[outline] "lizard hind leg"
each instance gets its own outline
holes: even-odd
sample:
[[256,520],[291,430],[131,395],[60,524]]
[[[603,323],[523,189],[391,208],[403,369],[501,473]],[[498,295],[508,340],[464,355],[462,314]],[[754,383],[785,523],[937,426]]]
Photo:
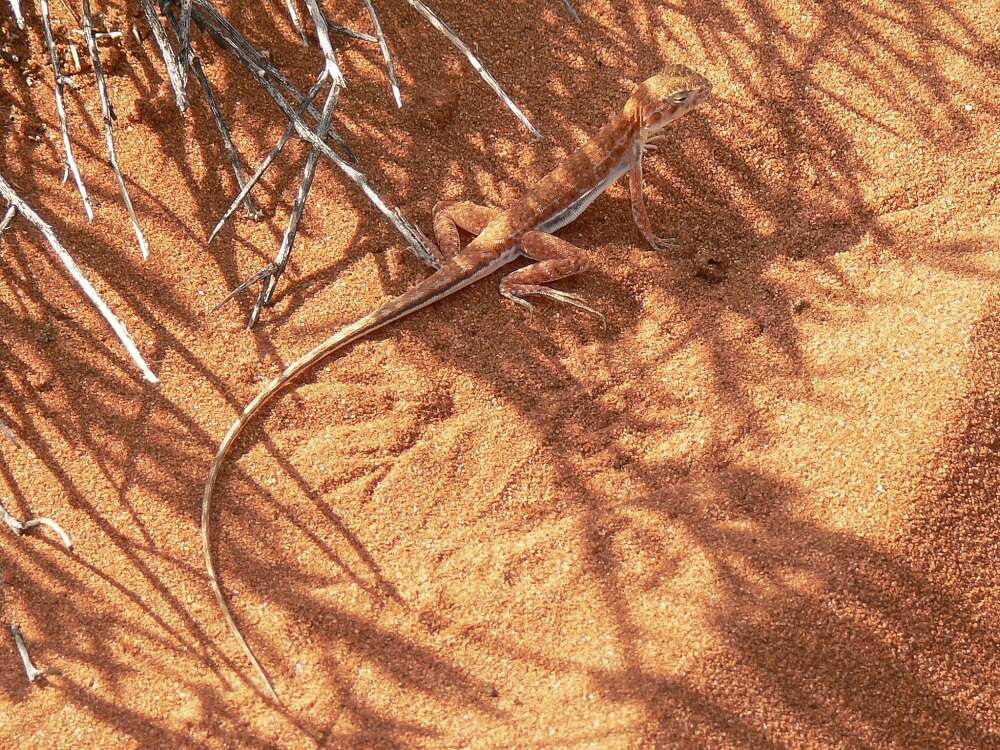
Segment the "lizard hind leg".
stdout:
[[587,263],[579,248],[553,235],[537,231],[529,231],[522,238],[522,248],[525,255],[538,262],[510,273],[501,281],[500,290],[504,297],[530,310],[534,307],[524,298],[530,295],[543,296],[572,306],[597,316],[606,323],[604,315],[587,304],[579,295],[550,288],[544,284],[582,272],[587,269]]
[[438,246],[445,259],[458,254],[461,248],[458,228],[475,235],[479,235],[489,223],[501,213],[499,209],[483,206],[466,201],[445,200],[437,203],[433,210],[433,229]]

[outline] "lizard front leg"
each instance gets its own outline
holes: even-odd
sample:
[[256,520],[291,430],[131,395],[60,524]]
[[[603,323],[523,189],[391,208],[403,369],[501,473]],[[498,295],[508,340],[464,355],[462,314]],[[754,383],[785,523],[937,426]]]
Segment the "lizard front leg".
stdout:
[[642,155],[640,151],[639,156],[633,165],[629,173],[629,183],[632,213],[636,224],[649,244],[656,250],[665,250],[675,248],[678,244],[676,240],[668,237],[659,237],[654,233],[644,200],[643,186]]
[[433,228],[438,247],[442,255],[446,258],[456,255],[460,250],[459,228],[476,235],[480,234],[486,226],[502,212],[497,208],[483,206],[466,201],[445,200],[436,204],[433,210]]
[[557,301],[566,303],[591,313],[605,320],[601,313],[587,305],[579,295],[553,289],[543,285],[584,271],[588,264],[580,249],[572,244],[553,235],[538,231],[530,231],[522,236],[522,247],[524,255],[539,262],[513,272],[504,277],[500,285],[500,293],[507,298],[531,311],[534,307],[524,298],[529,295],[545,296]]

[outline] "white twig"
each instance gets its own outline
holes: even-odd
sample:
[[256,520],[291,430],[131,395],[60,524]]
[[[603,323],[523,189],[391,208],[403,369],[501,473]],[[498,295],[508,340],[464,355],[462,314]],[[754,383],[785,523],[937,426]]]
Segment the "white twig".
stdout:
[[[213,229],[208,239],[210,244],[229,219],[248,196],[252,188],[260,179],[283,149],[295,131],[294,123],[289,122],[284,133],[251,177],[242,187],[240,192],[232,202]],[[304,114],[305,110],[318,92],[327,75],[325,68],[307,94],[298,111],[300,117]],[[218,306],[228,301],[229,297]]]
[[297,6],[296,0],[284,0],[293,26],[299,34],[303,47],[308,46],[308,41]]
[[[302,179],[276,259],[266,269],[269,273],[262,277],[263,283],[256,303],[251,313],[247,327],[252,328],[259,318],[264,307],[270,305],[280,277],[287,267],[312,185],[320,155],[316,149],[312,148],[307,158]],[[322,113],[321,120],[316,132],[320,138],[324,138],[329,128],[333,112],[336,106],[340,90],[336,85],[331,85]]]
[[9,0],[10,5],[17,24],[20,29],[25,29],[25,24],[20,4],[20,0]]
[[44,674],[43,670],[37,668],[32,661],[27,646],[20,628],[16,623],[11,623],[10,628],[16,647],[22,661],[29,683],[32,683]]
[[63,544],[69,551],[73,551],[73,542],[71,536],[53,519],[46,517],[33,517],[23,522],[8,512],[4,506],[0,503],[0,519],[13,531],[18,535],[22,535],[31,529],[40,526],[45,526],[58,535]]
[[186,88],[188,78],[188,74],[192,61],[193,56],[190,39],[192,0],[181,0],[181,9],[179,27],[180,53],[180,69],[182,85]]
[[11,203],[2,219],[0,219],[0,238],[5,233],[11,224],[16,214],[16,207]]
[[341,88],[347,85],[330,38],[328,24],[317,0],[304,0],[317,31],[317,36],[326,61],[327,72],[331,76],[334,87]]
[[45,37],[50,56],[50,60],[54,75],[55,93],[55,102],[60,124],[67,165],[74,178],[83,202],[88,220],[92,220],[94,215],[80,170],[74,157],[68,127],[63,98],[63,83],[57,51],[52,31],[49,11],[48,0],[40,0],[40,7]]
[[371,19],[386,66],[392,92],[397,108],[402,108],[401,94],[393,59],[381,25],[378,13],[372,1],[373,0],[363,0]]
[[573,18],[577,23],[581,23],[581,19],[571,0],[562,0],[563,5],[565,6],[567,10]]
[[16,435],[6,423],[0,420],[0,433],[17,447],[20,448],[20,444]]
[[[210,81],[204,71],[199,58],[195,56],[192,61],[192,68],[205,95],[221,138],[238,186],[242,190],[247,181],[247,177],[241,157],[233,139]],[[251,195],[246,195],[246,203],[248,212],[253,219],[258,220],[262,218],[263,214]]]
[[83,273],[70,254],[59,241],[51,227],[18,195],[0,174],[0,195],[17,208],[18,212],[41,232],[60,259],[71,277],[108,323],[136,365],[142,370],[144,377],[148,382],[155,383],[160,382],[146,362],[124,324],[114,313]]
[[541,133],[513,101],[498,82],[466,44],[462,40],[452,28],[432,10],[420,0],[408,0],[409,4],[427,19],[429,23],[448,38],[451,43],[464,54],[470,64],[523,124],[539,139],[543,138]]
[[175,53],[170,43],[165,30],[150,0],[142,0],[141,4],[149,27],[157,44],[160,49],[170,82],[173,88],[178,109],[183,112],[187,106],[185,91],[185,79]]
[[100,97],[104,126],[105,137],[110,164],[118,182],[123,201],[129,215],[143,259],[149,259],[149,246],[135,211],[125,182],[119,166],[113,132],[113,122],[116,117],[107,87],[103,68],[97,44],[97,36],[94,31],[90,0],[83,0],[83,24]]

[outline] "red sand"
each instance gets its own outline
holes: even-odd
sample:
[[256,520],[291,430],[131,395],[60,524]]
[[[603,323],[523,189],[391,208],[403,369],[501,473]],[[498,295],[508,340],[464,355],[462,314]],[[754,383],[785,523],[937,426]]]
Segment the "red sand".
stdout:
[[[32,36],[33,88],[5,62],[0,72],[0,170],[50,221],[132,332],[164,382],[148,388],[37,234],[20,219],[0,243],[0,412],[25,446],[0,445],[2,500],[14,513],[54,515],[78,540],[72,555],[47,536],[2,537],[3,621],[20,621],[37,662],[53,671],[44,686],[28,687],[10,639],[0,638],[0,744],[4,747],[776,747],[983,748],[1000,746],[1000,532],[997,509],[1000,395],[999,26],[991,3],[577,0],[586,21],[576,27],[556,0],[504,4],[440,0],[433,4],[478,50],[550,140],[535,143],[449,46],[402,2],[381,4],[400,67],[407,107],[394,111],[377,47],[344,44],[349,87],[338,119],[379,189],[428,229],[431,205],[446,196],[504,205],[597,127],[664,61],[684,61],[716,82],[717,100],[680,123],[648,169],[653,221],[683,241],[678,253],[649,253],[631,220],[625,187],[615,187],[562,235],[590,251],[593,271],[558,285],[593,300],[610,325],[547,303],[532,317],[499,298],[491,278],[326,363],[252,426],[220,480],[214,524],[219,573],[245,631],[274,680],[285,707],[267,701],[223,624],[204,574],[198,531],[200,491],[216,445],[238,409],[290,359],[425,274],[393,231],[331,167],[321,167],[290,271],[257,331],[243,331],[248,299],[213,314],[213,305],[275,253],[299,177],[304,149],[293,147],[258,193],[267,221],[240,219],[209,248],[204,239],[234,191],[210,118],[198,96],[187,118],[178,115],[151,44],[132,41],[112,80],[121,155],[153,252],[142,264],[103,152],[97,93],[88,75],[67,95],[80,160],[99,215],[88,225],[71,185],[60,186],[61,152],[43,46]],[[243,72],[213,52],[205,60],[252,165],[279,135],[283,123]],[[304,85],[321,62],[297,47],[280,3],[232,3],[227,12]],[[370,29],[360,2],[335,3],[337,22]]]

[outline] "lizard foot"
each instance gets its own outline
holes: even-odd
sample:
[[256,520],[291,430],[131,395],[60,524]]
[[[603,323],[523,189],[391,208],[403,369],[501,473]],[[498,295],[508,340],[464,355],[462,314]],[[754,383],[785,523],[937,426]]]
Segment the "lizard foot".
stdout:
[[535,307],[522,297],[518,295],[503,289],[501,289],[501,295],[507,299],[526,309],[530,313],[534,312]]
[[532,294],[547,297],[555,301],[565,303],[599,317],[606,328],[607,322],[606,318],[602,313],[588,305],[580,295],[554,289],[541,285],[521,285],[516,292],[512,290],[502,290],[502,295],[514,301],[531,310],[533,306],[522,298]]
[[653,250],[659,251],[676,250],[679,246],[679,242],[676,238],[670,237],[661,237],[653,235],[647,235],[646,239]]

